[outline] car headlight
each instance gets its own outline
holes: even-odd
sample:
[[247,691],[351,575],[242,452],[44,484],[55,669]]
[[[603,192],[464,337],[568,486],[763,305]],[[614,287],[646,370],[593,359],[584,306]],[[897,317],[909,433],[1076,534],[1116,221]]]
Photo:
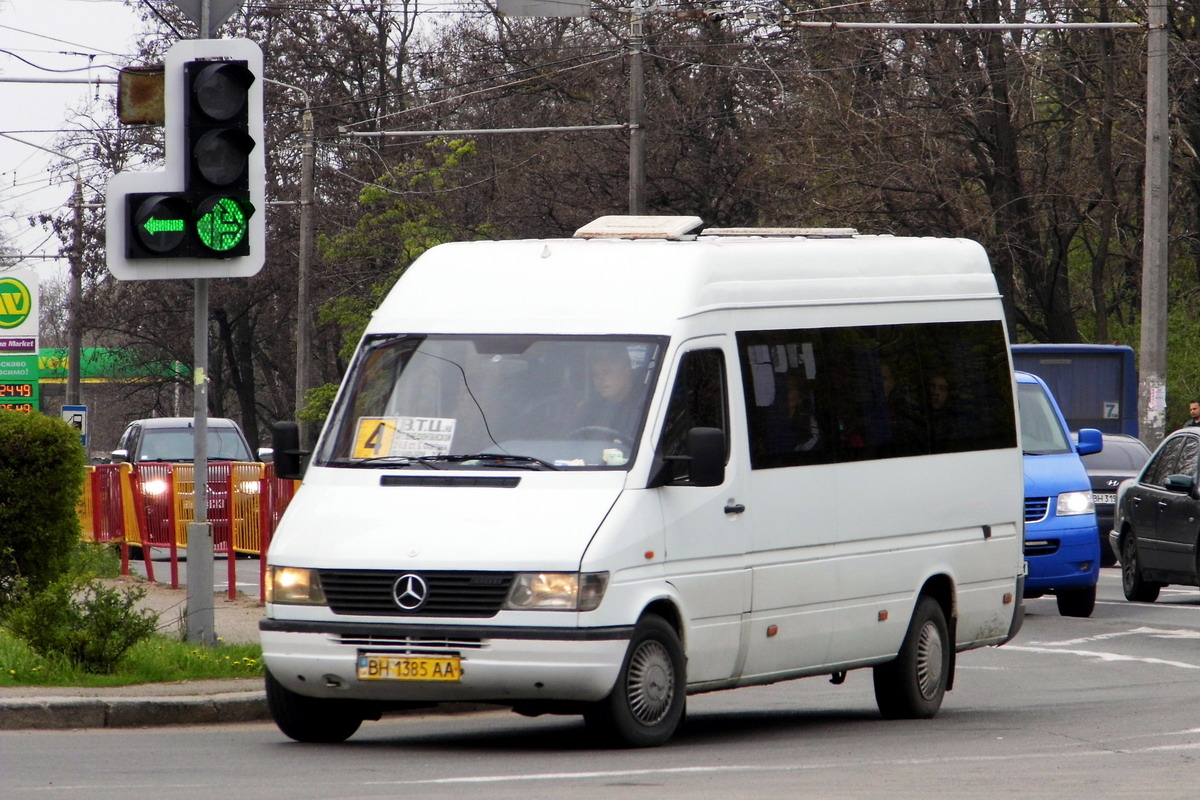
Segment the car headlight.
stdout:
[[321,586],[317,570],[311,569],[271,566],[268,572],[266,587],[266,602],[284,604],[323,605],[328,602]]
[[169,482],[160,478],[145,481],[141,483],[142,490],[145,495],[154,496],[158,496],[164,494],[169,490],[170,486]]
[[598,607],[606,589],[608,578],[608,572],[593,573],[520,573],[515,576],[512,588],[505,603],[505,609],[539,610],[590,611]]
[[261,486],[259,481],[255,480],[239,481],[237,492],[244,494],[255,495],[260,493]]
[[1067,516],[1094,513],[1093,495],[1090,491],[1067,492],[1058,495],[1056,510],[1056,516]]

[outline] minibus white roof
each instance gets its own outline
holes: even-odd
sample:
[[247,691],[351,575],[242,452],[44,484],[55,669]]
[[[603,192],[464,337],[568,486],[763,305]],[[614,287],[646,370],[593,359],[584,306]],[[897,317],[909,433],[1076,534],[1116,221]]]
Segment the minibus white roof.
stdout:
[[[794,307],[826,307],[823,318],[838,319],[839,308],[874,304],[880,324],[913,303],[940,301],[941,313],[955,319],[994,317],[999,296],[987,257],[979,243],[964,239],[859,235],[685,235],[680,238],[630,238],[638,232],[626,225],[624,235],[613,237],[464,242],[445,244],[430,249],[408,269],[373,316],[368,333],[455,333],[672,334],[680,319],[714,311],[744,309],[777,309],[781,314]],[[987,301],[987,311],[963,305],[967,301]],[[680,231],[681,224],[659,226],[660,231]]]

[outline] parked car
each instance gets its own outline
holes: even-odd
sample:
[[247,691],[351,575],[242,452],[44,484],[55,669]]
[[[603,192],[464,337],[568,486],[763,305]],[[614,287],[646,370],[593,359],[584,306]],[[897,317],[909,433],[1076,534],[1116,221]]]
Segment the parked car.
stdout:
[[1200,585],[1200,524],[1200,494],[1197,490],[1197,470],[1200,459],[1200,428],[1185,428],[1171,434],[1162,441],[1137,477],[1123,482],[1118,489],[1114,528],[1109,538],[1112,549],[1120,557],[1124,595],[1131,601],[1155,602],[1161,588],[1169,584]]
[[1099,452],[1083,456],[1082,460],[1091,483],[1098,529],[1102,566],[1111,566],[1117,563],[1117,557],[1108,543],[1109,533],[1113,527],[1117,488],[1125,480],[1136,477],[1151,455],[1150,450],[1136,437],[1124,434],[1107,434],[1103,435],[1103,449]]
[[[128,425],[118,441],[118,448],[112,451],[112,461],[127,461],[133,464],[145,509],[148,529],[144,534],[148,543],[159,546],[166,545],[173,535],[171,503],[177,499],[185,516],[193,514],[194,502],[191,490],[181,491],[176,499],[171,494],[170,467],[156,465],[176,463],[193,464],[195,443],[194,420],[190,417],[166,417],[135,420]],[[211,418],[206,421],[207,458],[209,463],[230,462],[252,462],[256,460],[242,431],[234,420],[223,418]],[[227,542],[230,535],[230,513],[228,492],[220,481],[214,481],[210,470],[206,506],[207,515],[213,524],[214,542]]]
[[[113,461],[128,461],[134,464],[150,462],[192,463],[194,456],[194,420],[190,417],[166,417],[136,420],[128,424],[112,454]],[[240,461],[247,462],[255,460],[246,439],[237,423],[231,419],[213,418],[207,420],[208,461]]]

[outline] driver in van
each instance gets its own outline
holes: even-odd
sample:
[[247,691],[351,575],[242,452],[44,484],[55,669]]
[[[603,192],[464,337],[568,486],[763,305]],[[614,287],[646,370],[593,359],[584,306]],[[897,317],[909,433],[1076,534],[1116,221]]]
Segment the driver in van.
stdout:
[[635,384],[635,375],[628,352],[625,347],[613,345],[599,352],[590,364],[591,390],[586,399],[577,405],[572,416],[575,422],[575,431],[593,430],[597,432],[620,434],[623,438],[634,436],[640,411]]

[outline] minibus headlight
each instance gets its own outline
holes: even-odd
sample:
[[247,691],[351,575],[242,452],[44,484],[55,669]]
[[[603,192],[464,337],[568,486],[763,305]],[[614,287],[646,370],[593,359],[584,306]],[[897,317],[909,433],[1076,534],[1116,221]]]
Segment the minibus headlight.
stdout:
[[607,585],[608,572],[593,573],[520,573],[515,576],[512,588],[505,603],[506,609],[539,610],[589,611],[599,606]]
[[1094,513],[1094,504],[1091,490],[1063,493],[1058,496],[1056,511],[1057,516],[1067,516]]
[[169,482],[160,478],[156,478],[147,480],[142,483],[142,490],[144,494],[152,496],[158,496],[166,493],[169,489]]
[[266,602],[284,604],[304,604],[323,605],[327,603],[317,570],[286,567],[269,567]]

